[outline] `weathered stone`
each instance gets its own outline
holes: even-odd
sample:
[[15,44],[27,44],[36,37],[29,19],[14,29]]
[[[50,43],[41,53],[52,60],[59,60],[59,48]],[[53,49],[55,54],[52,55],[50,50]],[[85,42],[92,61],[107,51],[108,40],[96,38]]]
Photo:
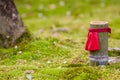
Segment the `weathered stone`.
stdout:
[[[105,65],[108,63],[108,33],[106,32],[100,32],[99,34],[98,32],[100,46],[100,50],[94,51],[90,51],[90,57],[89,55],[90,61],[90,65],[92,66]],[[108,27],[108,22],[100,21],[96,22],[91,22],[90,25],[91,28],[104,28]]]

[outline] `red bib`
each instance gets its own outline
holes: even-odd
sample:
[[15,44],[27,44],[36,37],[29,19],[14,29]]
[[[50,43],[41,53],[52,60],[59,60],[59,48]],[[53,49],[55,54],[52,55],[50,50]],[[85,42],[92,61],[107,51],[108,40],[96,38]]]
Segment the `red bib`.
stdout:
[[111,33],[111,29],[109,28],[100,28],[94,29],[96,28],[90,28],[88,34],[87,40],[85,48],[85,50],[92,51],[100,50],[100,46],[99,41],[98,32],[107,32]]

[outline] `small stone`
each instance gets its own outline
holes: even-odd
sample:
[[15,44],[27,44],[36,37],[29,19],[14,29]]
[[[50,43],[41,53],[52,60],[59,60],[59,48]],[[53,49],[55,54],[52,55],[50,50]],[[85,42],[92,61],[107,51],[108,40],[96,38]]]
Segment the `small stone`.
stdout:
[[120,61],[120,57],[119,56],[117,57],[109,57],[108,63],[110,64],[115,63],[119,63]]
[[28,80],[32,80],[32,75],[30,74],[26,74],[26,77]]
[[53,44],[56,45],[57,43],[58,42],[54,41]]
[[17,49],[19,47],[17,45],[13,48]]
[[27,74],[31,74],[35,72],[32,70],[26,70],[25,73]]
[[27,70],[25,71],[26,77],[28,80],[32,80],[32,75],[31,74],[35,72],[32,70]]
[[52,61],[47,61],[48,64],[52,63],[50,62]]
[[19,51],[18,54],[21,54],[22,52],[23,51]]
[[106,66],[104,65],[100,65],[101,68],[104,68]]
[[65,2],[64,1],[60,1],[59,4],[60,6],[64,6],[65,4]]
[[58,69],[61,69],[63,67],[59,66]]
[[65,64],[68,62],[66,61],[62,62]]
[[9,39],[11,37],[7,35],[6,38]]
[[53,10],[56,9],[56,5],[55,4],[51,4],[50,3],[49,8]]
[[71,11],[67,11],[66,14],[67,16],[71,16]]
[[58,35],[58,33],[54,33],[53,36],[53,37],[57,37]]

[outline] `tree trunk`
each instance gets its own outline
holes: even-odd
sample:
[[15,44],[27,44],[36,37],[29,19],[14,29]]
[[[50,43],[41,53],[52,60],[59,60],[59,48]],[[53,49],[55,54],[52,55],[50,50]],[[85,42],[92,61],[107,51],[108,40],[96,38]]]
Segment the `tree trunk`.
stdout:
[[22,36],[24,32],[25,34],[26,30],[25,26],[24,26],[22,21],[19,15],[18,16],[18,12],[14,3],[14,0],[0,0],[0,47],[7,47],[5,48],[13,46],[18,38]]

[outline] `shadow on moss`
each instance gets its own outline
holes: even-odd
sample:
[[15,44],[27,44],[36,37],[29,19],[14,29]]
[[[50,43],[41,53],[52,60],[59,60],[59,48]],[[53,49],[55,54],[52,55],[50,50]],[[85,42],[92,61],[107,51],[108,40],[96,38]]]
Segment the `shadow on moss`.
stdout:
[[23,35],[19,38],[16,40],[16,44],[20,44],[18,45],[22,44],[26,44],[30,42],[32,39],[33,41],[33,37],[31,33],[27,30],[24,34],[23,32]]

